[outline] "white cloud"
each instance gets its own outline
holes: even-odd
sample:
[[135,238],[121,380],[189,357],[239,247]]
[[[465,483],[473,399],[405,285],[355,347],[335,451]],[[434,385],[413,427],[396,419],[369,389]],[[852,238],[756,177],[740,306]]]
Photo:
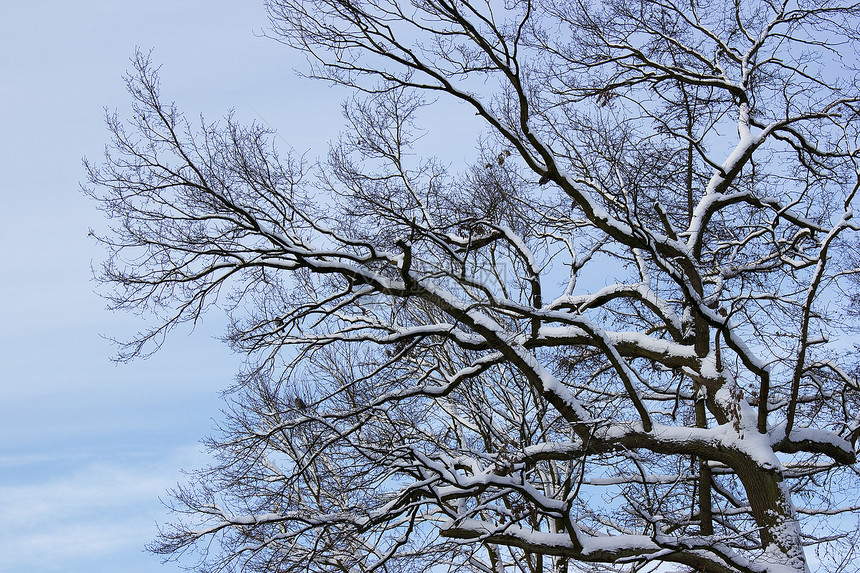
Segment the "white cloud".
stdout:
[[[88,461],[69,465],[58,459],[58,471],[41,459],[37,465],[41,473],[22,476],[29,479],[0,485],[0,571],[113,571],[113,568],[102,569],[98,564],[117,563],[117,555],[124,555],[126,563],[157,566],[157,559],[142,554],[143,545],[156,535],[155,521],[165,521],[167,515],[157,500],[181,478],[176,468],[201,466],[202,458],[198,447],[177,449],[158,459],[151,456],[141,456],[122,462]],[[4,468],[32,466],[33,459],[17,460],[6,457],[0,461]]]

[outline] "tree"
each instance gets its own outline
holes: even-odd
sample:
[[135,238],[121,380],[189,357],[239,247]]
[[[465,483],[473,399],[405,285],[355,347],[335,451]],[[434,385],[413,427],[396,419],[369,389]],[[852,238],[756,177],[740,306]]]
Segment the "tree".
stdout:
[[[857,528],[858,360],[848,337],[856,331],[860,259],[853,210],[859,185],[858,5],[835,0],[793,1],[515,0],[488,3],[453,0],[268,0],[272,36],[309,56],[309,75],[356,90],[344,113],[350,129],[316,165],[276,153],[269,130],[227,120],[195,125],[160,99],[157,72],[146,56],[137,55],[128,85],[134,100],[134,119],[107,118],[114,139],[102,165],[89,165],[89,190],[116,225],[102,240],[111,253],[104,269],[114,307],[153,310],[161,321],[126,345],[122,359],[155,349],[170,329],[216,306],[230,313],[229,344],[247,357],[226,422],[210,443],[216,462],[174,495],[178,519],[151,548],[168,556],[199,549],[203,570],[354,572],[452,570],[492,572],[634,571],[675,563],[687,572],[805,572],[814,550],[821,569],[846,570]],[[414,153],[422,112],[432,99],[464,102],[485,128],[474,165],[459,169]]]

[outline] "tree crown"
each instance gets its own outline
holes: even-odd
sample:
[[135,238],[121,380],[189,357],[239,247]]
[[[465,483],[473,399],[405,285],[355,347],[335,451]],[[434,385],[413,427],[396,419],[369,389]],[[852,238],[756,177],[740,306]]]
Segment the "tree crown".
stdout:
[[[146,56],[138,55],[128,85],[135,104],[133,119],[107,118],[114,139],[102,165],[89,164],[90,192],[116,224],[102,240],[110,251],[103,273],[114,307],[152,309],[161,322],[126,345],[122,359],[147,352],[177,323],[195,320],[214,303],[226,301],[232,320],[226,340],[249,358],[221,433],[209,442],[217,462],[175,493],[177,511],[187,514],[151,547],[167,556],[199,547],[204,569],[325,571],[426,570],[433,565],[472,571],[638,570],[650,564],[675,563],[689,571],[740,572],[808,571],[806,545],[836,571],[852,549],[857,438],[860,434],[856,353],[840,337],[855,332],[858,275],[856,197],[859,185],[858,5],[842,2],[536,2],[269,0],[273,37],[309,55],[309,75],[356,89],[344,112],[348,129],[317,164],[275,151],[269,130],[233,121],[194,124],[160,99],[157,73]],[[458,171],[433,158],[412,155],[425,97],[465,102],[486,128],[473,164]]]

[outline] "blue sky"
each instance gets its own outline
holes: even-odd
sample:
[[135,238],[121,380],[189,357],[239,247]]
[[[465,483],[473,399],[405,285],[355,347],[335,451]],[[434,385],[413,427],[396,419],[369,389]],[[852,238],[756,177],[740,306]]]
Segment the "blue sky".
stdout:
[[[221,407],[220,392],[229,386],[241,360],[214,338],[223,331],[223,317],[209,316],[193,330],[180,328],[156,356],[120,366],[109,362],[114,350],[102,335],[120,338],[141,328],[139,317],[109,313],[95,292],[90,267],[100,261],[104,253],[88,236],[88,229],[104,227],[101,216],[78,188],[84,177],[81,157],[97,161],[109,137],[103,121],[105,107],[127,116],[130,102],[121,79],[136,48],[153,49],[153,61],[161,63],[162,93],[190,116],[220,117],[232,107],[241,121],[261,121],[278,130],[284,145],[317,157],[341,125],[340,102],[347,92],[298,78],[292,69],[304,67],[303,57],[260,35],[267,24],[262,0],[85,0],[78,2],[47,0],[36,2],[4,2],[0,8],[0,240],[0,512],[0,573],[180,572],[181,568],[142,551],[156,533],[155,524],[170,519],[157,498],[183,478],[180,469],[195,469],[206,462],[198,441],[209,434]],[[472,153],[471,111],[457,107],[444,109],[436,122],[445,121],[446,131],[428,135],[421,145],[445,151],[448,158],[460,159]]]
[[103,120],[104,107],[127,115],[130,105],[121,79],[137,46],[153,50],[153,60],[162,64],[163,93],[192,117],[201,112],[213,120],[234,107],[240,120],[262,120],[278,128],[297,150],[320,152],[341,123],[339,102],[345,93],[297,78],[292,70],[304,61],[276,42],[259,37],[267,22],[261,1],[82,1],[4,2],[0,11],[0,172],[2,263],[0,293],[0,572],[131,572],[180,570],[141,550],[167,516],[157,498],[182,478],[179,468],[193,469],[205,462],[197,442],[209,433],[221,405],[219,393],[229,385],[240,361],[212,337],[222,332],[220,319],[212,315],[194,330],[178,330],[155,358],[118,366],[109,361],[114,349],[101,335],[121,337],[142,326],[135,316],[105,312],[105,302],[95,294],[90,267],[102,258],[102,250],[87,237],[88,228],[104,226],[98,212],[78,189],[84,174],[80,158],[98,159],[108,139]]
[[[87,236],[89,228],[104,228],[104,220],[78,188],[83,179],[82,156],[97,162],[109,137],[103,121],[105,108],[127,116],[131,105],[122,80],[136,47],[153,51],[153,61],[161,64],[163,95],[192,117],[202,112],[211,121],[234,109],[240,121],[261,121],[278,130],[281,145],[321,157],[342,124],[340,102],[348,93],[297,77],[293,70],[304,66],[304,57],[261,35],[267,23],[262,0],[149,0],[145,2],[122,0],[53,1],[3,3],[0,11],[0,194],[2,199],[0,303],[0,572],[173,572],[181,569],[143,551],[143,545],[156,536],[156,523],[169,519],[158,498],[183,478],[180,469],[193,469],[206,463],[198,442],[210,432],[222,406],[219,393],[228,387],[241,361],[213,338],[222,332],[223,317],[209,316],[193,330],[178,330],[155,357],[118,366],[108,360],[115,350],[102,336],[122,338],[143,326],[138,316],[107,313],[104,301],[95,294],[91,268],[103,258],[102,250]],[[460,160],[473,153],[472,113],[461,107],[452,118],[450,107],[435,119],[456,128],[456,134],[431,134],[421,142]]]

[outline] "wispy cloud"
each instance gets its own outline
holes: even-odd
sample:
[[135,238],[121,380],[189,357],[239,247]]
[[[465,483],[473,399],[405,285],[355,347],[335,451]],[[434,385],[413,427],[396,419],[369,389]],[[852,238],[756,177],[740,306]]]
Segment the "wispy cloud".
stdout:
[[[113,571],[113,567],[103,569],[98,564],[112,562],[120,554],[128,555],[130,561],[146,564],[148,559],[141,556],[142,546],[155,536],[155,521],[162,521],[167,517],[157,499],[180,478],[177,467],[193,468],[202,465],[198,447],[176,449],[160,459],[150,456],[138,456],[119,462],[57,460],[56,471],[47,458],[1,458],[0,464],[7,471],[15,466],[18,479],[0,485],[0,571],[64,571]],[[159,562],[153,558],[148,560],[149,570]]]

